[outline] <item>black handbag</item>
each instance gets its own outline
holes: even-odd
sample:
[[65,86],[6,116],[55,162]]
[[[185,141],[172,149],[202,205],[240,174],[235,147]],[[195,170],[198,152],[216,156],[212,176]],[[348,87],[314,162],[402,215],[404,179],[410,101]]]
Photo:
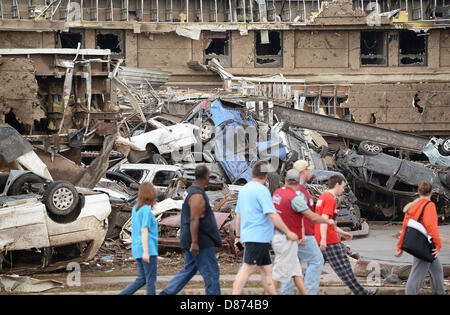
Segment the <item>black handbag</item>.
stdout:
[[428,201],[424,206],[418,220],[416,221],[412,219],[409,220],[405,231],[403,243],[401,247],[402,250],[418,258],[428,262],[433,262],[436,258],[432,255],[432,251],[435,247],[434,244],[428,235],[425,228],[420,222],[422,218],[425,207],[432,201]]

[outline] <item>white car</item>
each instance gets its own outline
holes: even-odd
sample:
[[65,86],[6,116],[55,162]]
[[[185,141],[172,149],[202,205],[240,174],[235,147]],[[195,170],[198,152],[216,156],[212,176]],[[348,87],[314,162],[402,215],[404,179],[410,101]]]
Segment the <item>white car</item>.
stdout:
[[197,138],[194,132],[200,128],[190,123],[177,123],[164,117],[157,116],[148,120],[144,130],[135,132],[130,139],[131,147],[131,151],[129,157],[130,162],[134,163],[150,158],[153,163],[160,164],[168,164],[164,156],[168,158],[171,153],[179,150],[182,154],[182,148],[190,147],[197,143]]
[[[77,187],[76,189],[80,197],[77,207],[69,216],[55,216],[54,212],[50,211],[40,195],[29,195],[4,196],[0,197],[0,272],[11,272],[21,274],[25,274],[62,269],[66,269],[69,263],[74,262],[88,261],[93,258],[104,241],[108,228],[108,217],[111,211],[111,207],[108,195]],[[65,188],[59,188],[53,199],[63,192]]]

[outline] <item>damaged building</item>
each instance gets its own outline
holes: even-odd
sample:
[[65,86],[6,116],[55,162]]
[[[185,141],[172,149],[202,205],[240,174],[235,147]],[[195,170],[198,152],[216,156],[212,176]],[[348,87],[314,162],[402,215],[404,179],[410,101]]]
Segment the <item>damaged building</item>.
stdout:
[[[169,85],[192,87],[222,87],[222,81],[215,74],[201,67],[216,58],[226,70],[237,76],[265,76],[281,72],[285,78],[305,80],[303,84],[292,84],[287,97],[292,98],[296,92],[305,110],[339,117],[394,130],[430,135],[448,136],[450,118],[448,109],[450,58],[449,6],[444,1],[394,0],[337,0],[328,2],[317,0],[204,0],[68,1],[36,1],[3,0],[0,9],[0,49],[66,48],[99,49],[110,50],[112,59],[124,59],[123,65],[140,68],[159,69],[172,73]],[[0,109],[2,121],[22,124],[19,112]],[[27,112],[32,109],[35,122],[42,117],[42,111],[35,105],[27,104]]]

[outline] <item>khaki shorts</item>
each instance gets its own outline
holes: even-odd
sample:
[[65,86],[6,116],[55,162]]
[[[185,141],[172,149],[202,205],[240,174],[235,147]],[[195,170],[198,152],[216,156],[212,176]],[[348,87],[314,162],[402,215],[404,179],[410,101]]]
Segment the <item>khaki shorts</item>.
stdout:
[[277,281],[284,282],[288,282],[292,277],[297,276],[303,276],[302,272],[302,268],[300,262],[298,258],[298,241],[291,241],[287,238],[286,234],[275,231],[274,236],[272,242],[272,246],[275,256],[273,267],[272,278]]

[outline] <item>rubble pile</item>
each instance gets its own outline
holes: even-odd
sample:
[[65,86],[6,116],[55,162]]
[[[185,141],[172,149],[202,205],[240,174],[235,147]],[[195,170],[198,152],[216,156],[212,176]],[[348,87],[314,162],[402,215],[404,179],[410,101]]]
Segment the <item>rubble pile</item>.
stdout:
[[[417,147],[402,145],[413,137],[390,131],[382,142],[383,130],[308,112],[302,109],[302,100],[291,89],[291,83],[298,83],[280,76],[265,78],[235,77],[225,71],[216,60],[209,65],[227,82],[228,88],[210,91],[178,89],[161,86],[169,78],[166,72],[122,68],[119,62],[104,80],[111,83],[107,102],[93,101],[88,78],[85,92],[65,79],[58,81],[71,101],[64,105],[58,115],[46,108],[48,119],[60,129],[27,129],[30,133],[26,136],[5,124],[0,135],[0,209],[0,268],[31,272],[55,270],[71,261],[88,261],[95,257],[93,264],[102,266],[117,261],[130,262],[131,208],[136,202],[139,185],[148,180],[158,190],[158,202],[152,210],[159,223],[159,246],[162,253],[179,249],[180,214],[185,190],[193,183],[195,166],[206,163],[211,172],[210,183],[206,190],[223,240],[225,261],[239,255],[234,246],[234,215],[239,189],[251,179],[251,168],[258,159],[270,160],[274,171],[269,176],[268,187],[272,193],[283,184],[286,171],[299,159],[307,160],[315,168],[311,172],[311,180],[306,185],[315,200],[327,189],[327,181],[332,175],[342,174],[348,183],[345,193],[338,200],[338,225],[357,236],[368,236],[366,217],[375,212],[386,219],[399,220],[403,206],[415,198],[418,182],[425,179],[432,182],[441,219],[446,220],[450,212],[450,160],[445,139],[412,138]],[[85,66],[99,60],[73,62],[61,61],[55,65],[68,70],[76,66],[90,74],[96,72]],[[34,213],[32,227],[26,217],[15,226],[1,216],[18,216],[24,208]],[[346,139],[344,148],[331,148],[322,134],[332,134]],[[87,110],[78,114],[86,119],[76,126],[68,113],[81,105]],[[74,94],[86,96],[80,105]],[[6,231],[14,227],[18,232],[13,236]],[[393,135],[400,144],[388,142]],[[33,240],[22,236],[30,234]],[[36,268],[28,267],[32,261]]]

